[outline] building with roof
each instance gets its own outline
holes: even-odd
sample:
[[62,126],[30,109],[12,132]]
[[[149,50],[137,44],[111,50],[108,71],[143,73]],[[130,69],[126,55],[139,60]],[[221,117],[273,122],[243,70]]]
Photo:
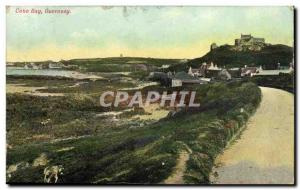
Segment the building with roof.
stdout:
[[263,38],[258,38],[254,37],[250,34],[244,35],[245,34],[241,34],[241,38],[239,39],[235,39],[235,46],[247,46],[260,45],[265,44],[265,39]]
[[189,74],[185,72],[179,72],[175,74],[172,78],[172,84],[173,86],[173,81],[174,79],[174,83],[175,85],[175,80],[177,81],[176,84],[179,84],[178,80],[182,81],[181,82],[181,85],[194,84],[205,84],[209,82],[207,80],[203,80],[200,78],[193,76],[192,76]]
[[208,70],[216,70],[220,71],[223,70],[216,65],[218,64],[214,64],[212,61],[211,63],[207,69]]
[[244,68],[241,69],[241,77],[247,77],[247,76],[251,77],[258,73],[260,71],[255,67],[249,67],[246,65],[245,64]]
[[219,47],[217,45],[216,43],[212,43],[210,47],[210,49],[211,51]]

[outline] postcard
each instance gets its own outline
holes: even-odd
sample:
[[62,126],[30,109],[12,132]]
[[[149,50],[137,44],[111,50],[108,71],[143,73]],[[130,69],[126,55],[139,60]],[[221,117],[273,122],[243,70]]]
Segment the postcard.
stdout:
[[6,6],[6,135],[6,184],[20,184],[117,185],[295,185],[295,66],[294,53],[295,45],[294,22],[295,8],[291,6],[217,6],[33,6]]

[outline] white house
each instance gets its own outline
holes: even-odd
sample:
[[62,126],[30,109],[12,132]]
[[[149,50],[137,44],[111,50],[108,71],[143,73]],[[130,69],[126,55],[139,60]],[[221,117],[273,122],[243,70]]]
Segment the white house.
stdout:
[[162,65],[161,69],[162,67],[162,69],[166,69],[170,67],[170,65]]
[[218,68],[217,64],[214,65],[214,63],[212,61],[210,65],[208,68],[208,70],[221,70],[221,68]]

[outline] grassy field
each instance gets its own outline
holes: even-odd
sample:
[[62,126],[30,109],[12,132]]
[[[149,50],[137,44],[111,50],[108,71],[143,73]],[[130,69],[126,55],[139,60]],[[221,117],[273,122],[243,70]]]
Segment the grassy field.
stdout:
[[[184,176],[185,183],[209,183],[208,176],[211,170],[215,156],[222,151],[226,144],[247,120],[259,104],[260,100],[260,90],[254,83],[233,82],[229,83],[218,83],[196,86],[176,88],[176,90],[184,89],[189,90],[193,89],[197,91],[196,101],[202,102],[199,109],[187,109],[176,113],[174,117],[168,117],[142,127],[134,127],[129,123],[117,126],[96,115],[108,111],[97,105],[97,99],[89,95],[73,95],[61,97],[34,97],[29,95],[13,94],[7,94],[7,141],[9,145],[7,156],[7,162],[8,170],[18,165],[17,171],[11,172],[7,179],[8,183],[43,183],[43,171],[45,167],[60,165],[64,168],[63,174],[59,176],[58,183],[130,184],[135,183],[139,184],[160,183],[168,177],[176,164],[180,152],[188,147],[192,151]],[[153,87],[144,87],[143,93],[153,89]],[[158,90],[167,90],[161,87],[154,88]],[[51,120],[43,126],[41,122]],[[127,115],[121,117],[131,117],[132,113]]]
[[[67,66],[71,66],[71,68],[67,67],[66,69],[77,70],[83,72],[131,72],[148,71],[152,71],[157,69],[163,65],[172,65],[176,64],[181,63],[181,59],[171,59],[155,58],[133,57],[109,57],[105,58],[97,58],[81,59],[61,60],[60,62]],[[42,62],[35,62],[35,64],[43,66],[43,68],[47,68],[47,67],[51,61],[46,61]],[[25,63],[23,62],[14,62],[15,66],[24,67]]]
[[150,66],[161,67],[161,66],[166,64],[170,64],[170,65],[179,63],[181,61],[178,59],[171,59],[153,58],[133,57],[109,57],[107,58],[84,59],[76,59],[64,61],[61,61],[66,64],[73,64],[85,67],[89,70],[93,67],[93,68],[97,70],[91,70],[95,72],[99,71],[97,69],[101,70],[101,66],[104,66],[103,68],[103,69],[107,68],[105,66],[106,66],[112,65],[112,69],[116,65],[120,67],[116,69],[118,69],[123,68],[119,66],[121,65],[132,66],[140,64],[145,64],[143,65]]
[[260,86],[276,88],[285,90],[289,92],[294,93],[294,85],[295,87],[294,80],[294,73],[288,74],[290,73],[281,73],[277,76],[256,76],[245,80],[253,82]]

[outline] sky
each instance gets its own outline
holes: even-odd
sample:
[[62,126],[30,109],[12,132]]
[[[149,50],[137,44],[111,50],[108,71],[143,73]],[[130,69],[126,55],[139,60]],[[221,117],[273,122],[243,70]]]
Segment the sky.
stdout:
[[[267,43],[288,45],[293,47],[293,7],[195,7],[191,6],[183,7],[105,7],[101,6],[79,7],[7,7],[6,20],[7,61],[35,61],[52,60],[57,61],[63,59],[113,57],[122,56],[164,58],[193,58],[200,57],[208,52],[210,48],[210,44],[214,42],[218,45],[233,44],[235,39],[239,38],[241,34],[251,34],[255,37],[264,37]],[[44,14],[26,13],[19,13],[19,9],[41,9]],[[69,10],[70,14],[49,14],[44,12],[45,9],[54,10]]]

